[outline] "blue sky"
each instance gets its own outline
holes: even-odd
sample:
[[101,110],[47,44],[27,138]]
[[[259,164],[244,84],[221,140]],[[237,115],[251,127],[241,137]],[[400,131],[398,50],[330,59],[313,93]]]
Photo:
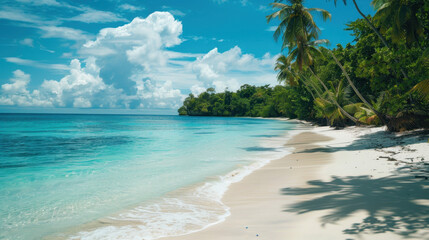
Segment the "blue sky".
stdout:
[[[267,23],[264,17],[272,12],[268,0],[160,0],[156,1],[118,0],[73,1],[57,0],[2,0],[0,11],[0,47],[0,112],[136,113],[147,114],[174,114],[188,93],[197,94],[209,87],[215,87],[218,92],[228,89],[235,90],[245,83],[258,85],[277,84],[273,67],[276,55],[280,53],[280,44],[272,39],[273,27],[277,22]],[[332,21],[324,22],[316,16],[317,22],[322,31],[321,37],[331,40],[331,46],[349,43],[354,39],[344,29],[346,23],[359,18],[358,14],[351,2],[346,6],[339,2],[336,8],[333,1],[307,0],[305,6],[324,8],[332,13]],[[363,13],[374,14],[369,0],[359,0]]]

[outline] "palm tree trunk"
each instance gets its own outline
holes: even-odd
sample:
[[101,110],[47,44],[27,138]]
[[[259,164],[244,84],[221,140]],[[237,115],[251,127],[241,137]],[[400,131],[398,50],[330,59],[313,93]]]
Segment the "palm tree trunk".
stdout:
[[374,109],[374,107],[366,101],[366,100],[361,94],[355,86],[353,82],[351,81],[350,77],[342,65],[338,60],[335,55],[332,51],[328,49],[329,53],[330,52],[338,66],[339,66],[349,83],[352,88],[361,101],[370,109],[374,112],[383,124],[385,124],[385,117],[381,113]]
[[359,121],[359,120],[352,116],[342,108],[334,98],[330,95],[329,94],[329,90],[323,82],[314,72],[311,68],[310,66],[309,68],[311,72],[318,80],[322,85],[326,92],[328,92],[328,94],[332,102],[339,108],[342,113],[350,119],[357,124],[361,123]]
[[314,90],[317,96],[322,99],[321,93],[319,91],[317,87],[318,86],[315,86],[313,82],[310,81],[301,75],[297,76],[295,75],[297,78],[298,79],[302,81],[308,88],[310,86],[315,89]]
[[314,101],[316,98],[310,88],[307,84],[307,82],[306,84],[303,80],[302,82],[304,83],[305,87],[307,90],[311,95]]
[[[386,47],[391,50],[386,40],[381,34],[375,27],[367,17],[363,13],[358,6],[356,2],[356,0],[353,0],[355,7],[359,13],[365,20],[370,27],[376,34],[381,40]],[[402,74],[405,79],[408,79],[408,77],[404,70],[401,67],[400,70]],[[399,62],[395,57],[394,61],[398,64],[399,64]]]

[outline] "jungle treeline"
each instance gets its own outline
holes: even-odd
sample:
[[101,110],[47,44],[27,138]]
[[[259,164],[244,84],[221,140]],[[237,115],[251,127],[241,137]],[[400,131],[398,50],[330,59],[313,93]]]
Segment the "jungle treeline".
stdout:
[[275,68],[280,86],[253,86],[245,84],[235,92],[227,91],[216,93],[212,87],[197,96],[190,94],[178,111],[180,115],[205,116],[287,117],[300,119],[338,127],[350,125],[386,125],[390,131],[399,131],[420,128],[429,128],[429,1],[421,0],[373,0],[372,5],[377,11],[374,16],[364,15],[355,1],[333,1],[333,4],[345,4],[349,7],[354,7],[363,17],[347,24],[346,29],[354,37],[354,41],[344,46],[340,45],[330,46],[328,39],[319,39],[320,31],[313,18],[313,14],[319,14],[327,22],[331,17],[330,13],[322,9],[305,7],[303,0],[275,1],[272,5],[274,12],[266,17],[268,22],[276,20],[279,24],[273,38],[283,44]]

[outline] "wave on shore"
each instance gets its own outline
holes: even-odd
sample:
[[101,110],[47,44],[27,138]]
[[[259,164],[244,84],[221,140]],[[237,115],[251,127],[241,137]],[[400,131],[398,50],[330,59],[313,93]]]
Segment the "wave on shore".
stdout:
[[94,223],[90,224],[71,236],[70,239],[86,239],[90,240],[97,239],[141,239],[150,240],[170,236],[176,236],[183,235],[202,230],[210,226],[224,221],[230,214],[229,208],[221,201],[223,196],[231,184],[241,181],[245,177],[273,160],[281,158],[289,153],[288,149],[284,145],[291,136],[293,134],[289,131],[285,136],[265,138],[261,143],[261,148],[269,150],[253,154],[248,160],[253,163],[246,166],[241,166],[237,169],[223,176],[217,177],[214,179],[209,179],[204,183],[194,186],[188,188],[180,189],[164,197],[145,204],[122,212],[104,219],[99,220]]

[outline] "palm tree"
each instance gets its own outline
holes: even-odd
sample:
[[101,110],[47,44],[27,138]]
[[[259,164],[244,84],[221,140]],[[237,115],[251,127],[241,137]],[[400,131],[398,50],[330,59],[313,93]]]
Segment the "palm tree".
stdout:
[[290,86],[294,86],[298,85],[298,78],[294,72],[291,65],[290,59],[283,55],[281,55],[277,58],[274,70],[279,71],[277,75],[277,78],[279,82],[285,82],[287,86],[288,85]]
[[313,99],[317,99],[316,98],[313,93],[312,88],[316,94],[318,98],[322,98],[322,96],[320,88],[315,84],[296,71],[296,63],[292,64],[290,58],[287,57],[283,55],[282,55],[277,58],[276,63],[274,70],[279,71],[277,75],[277,78],[279,82],[283,82],[287,85],[292,86],[296,86],[298,85],[298,81],[301,81],[304,85],[308,92],[312,95]]
[[[312,74],[318,81],[322,85],[324,90],[329,93],[329,90],[325,84],[317,75],[312,68],[314,61],[314,57],[324,57],[317,45],[329,43],[327,40],[316,40],[314,41],[299,41],[296,45],[290,52],[288,57],[291,61],[294,60],[297,64],[300,71],[303,71],[303,66],[307,67]],[[343,109],[332,95],[328,93],[328,97],[332,103],[334,103],[343,114],[356,123],[360,122],[356,118],[352,116]]]
[[336,63],[340,68],[345,76],[349,84],[353,90],[359,98],[373,113],[377,115],[377,116],[384,125],[385,123],[385,116],[376,110],[362,95],[356,87],[352,81],[349,75],[343,66],[339,61],[335,55],[331,50],[324,48],[325,50],[331,54],[334,59]]
[[[317,12],[321,14],[324,21],[331,18],[331,14],[325,10],[317,8],[307,8],[303,6],[304,0],[287,0],[289,5],[277,2],[271,3],[272,7],[279,10],[267,16],[267,22],[270,22],[274,18],[278,18],[280,23],[274,34],[274,39],[277,40],[280,35],[283,34],[282,50],[287,47],[289,48],[289,58],[291,62],[295,61],[300,71],[303,71],[303,66],[307,67],[323,87],[326,92],[330,91],[323,82],[314,72],[312,68],[314,56],[321,56],[321,53],[317,46],[328,42],[327,40],[311,40],[317,39],[320,31],[313,19],[312,12]],[[328,94],[330,100],[349,118],[357,124],[358,120],[346,112],[330,94]]]
[[[391,49],[386,40],[368,18],[360,9],[356,2],[356,0],[352,0],[355,7],[358,12],[364,19],[368,25],[376,34],[380,39],[385,46],[386,47],[391,50]],[[408,77],[404,70],[401,68],[400,70],[404,78],[407,79]],[[347,0],[342,0],[345,5],[347,4]],[[400,62],[396,59],[393,60],[397,63],[399,63]],[[335,6],[338,0],[334,0],[334,1]],[[373,0],[376,1],[378,0]],[[329,1],[331,0],[327,0]]]
[[[315,103],[319,110],[321,110],[323,115],[329,119],[331,126],[341,126],[339,127],[345,126],[345,121],[346,117],[341,109],[331,102],[324,99],[317,98]],[[351,103],[349,99],[350,91],[350,86],[344,86],[343,81],[340,81],[337,87],[332,86],[333,90],[325,93],[333,96],[337,102],[341,103],[346,108],[359,108],[357,103]]]
[[320,13],[324,21],[331,18],[331,14],[327,11],[322,9],[316,8],[307,8],[303,6],[304,0],[286,0],[290,5],[277,2],[271,3],[271,5],[274,9],[278,9],[277,11],[271,14],[266,17],[268,24],[273,18],[277,18],[281,21],[274,33],[274,39],[277,41],[281,34],[282,36],[282,51],[287,47],[293,47],[300,39],[307,40],[310,35],[312,38],[317,39],[320,31],[315,22],[311,13],[316,12]]
[[[328,102],[332,104],[330,101],[323,98],[320,88],[313,82],[305,77],[301,73],[301,76],[296,70],[296,62],[292,64],[289,57],[282,55],[277,58],[276,63],[274,70],[278,71],[277,78],[280,83],[285,81],[286,85],[293,86],[298,85],[298,81],[301,81],[304,85],[305,89],[310,93],[314,101],[323,101]],[[330,119],[329,121],[328,115],[323,108],[321,110],[329,126]],[[314,95],[312,89],[313,89],[317,96],[316,98]]]
[[423,35],[424,29],[417,17],[417,14],[421,6],[410,1],[390,0],[373,0],[371,4],[372,4],[377,11],[375,15],[374,20],[380,21],[382,28],[380,29],[386,31],[390,26],[392,30],[391,34],[393,42],[398,42],[402,39],[406,39],[407,43],[417,42],[419,45],[419,38]]

